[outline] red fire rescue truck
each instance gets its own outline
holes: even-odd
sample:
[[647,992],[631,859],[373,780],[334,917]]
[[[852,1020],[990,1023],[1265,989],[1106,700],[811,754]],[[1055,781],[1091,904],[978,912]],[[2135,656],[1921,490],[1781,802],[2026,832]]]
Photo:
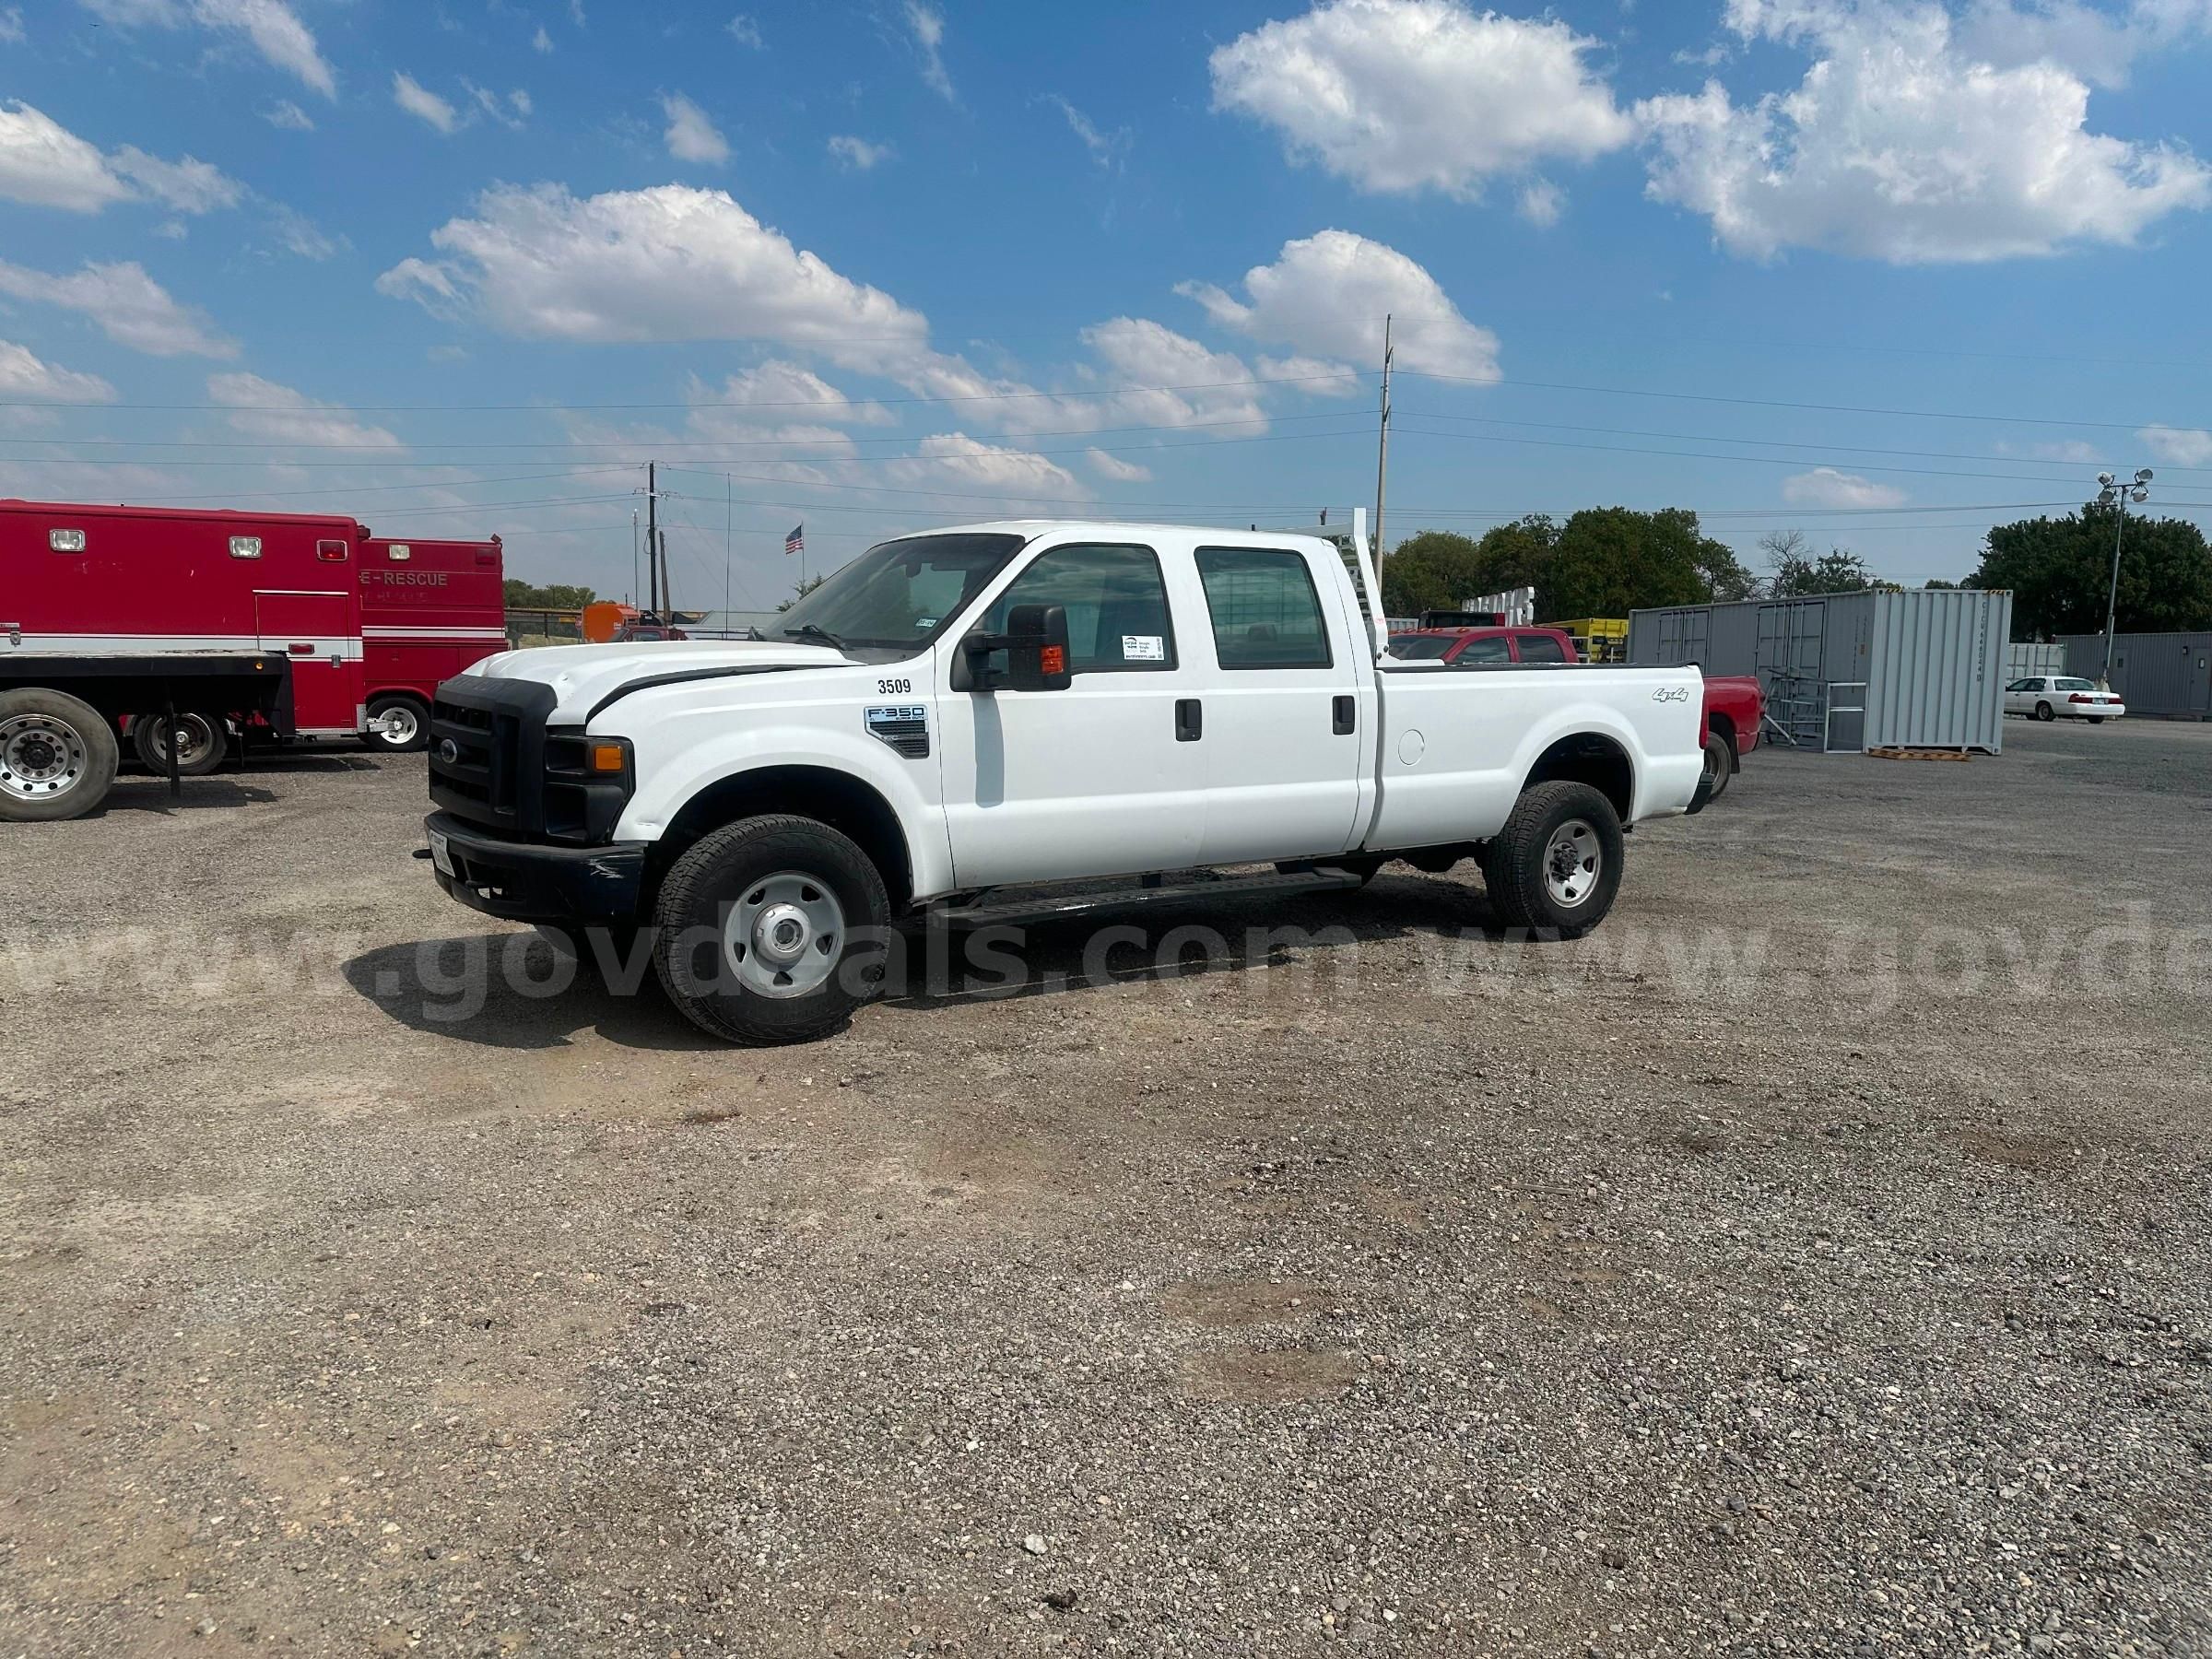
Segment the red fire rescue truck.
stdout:
[[504,645],[500,544],[379,539],[349,517],[0,500],[0,820],[51,820],[82,816],[107,795],[126,739],[146,765],[174,777],[210,771],[227,754],[234,732],[275,736],[365,736],[388,747],[420,747],[436,682]]

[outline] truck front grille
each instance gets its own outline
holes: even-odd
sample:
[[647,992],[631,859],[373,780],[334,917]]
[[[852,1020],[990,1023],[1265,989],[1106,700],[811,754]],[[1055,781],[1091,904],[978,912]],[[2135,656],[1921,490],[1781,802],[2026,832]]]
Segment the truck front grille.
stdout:
[[429,793],[434,803],[455,816],[524,839],[543,839],[546,830],[544,801],[546,724],[557,701],[552,688],[539,683],[464,676],[441,685],[434,703],[429,735]]

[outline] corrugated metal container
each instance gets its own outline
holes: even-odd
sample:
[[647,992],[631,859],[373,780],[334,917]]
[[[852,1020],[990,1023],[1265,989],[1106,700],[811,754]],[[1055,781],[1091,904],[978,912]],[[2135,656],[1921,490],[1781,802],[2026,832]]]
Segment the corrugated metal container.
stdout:
[[2002,690],[2012,602],[2008,591],[1916,590],[1900,593],[1868,591],[1635,611],[1630,618],[1629,661],[1674,666],[1695,662],[1711,675],[1757,675],[1767,691],[1770,716],[1805,747],[1851,750],[1884,746],[1981,748],[1998,753],[2002,740]]
[[2017,642],[2008,645],[2005,671],[2007,682],[2030,677],[2068,674],[2066,645],[2062,641],[2046,643]]
[[[2112,688],[2122,696],[2130,714],[2188,719],[2212,719],[2212,631],[2117,634],[2112,641]],[[2103,674],[2106,641],[2102,634],[2065,636],[2065,662],[2053,671],[2093,679]]]

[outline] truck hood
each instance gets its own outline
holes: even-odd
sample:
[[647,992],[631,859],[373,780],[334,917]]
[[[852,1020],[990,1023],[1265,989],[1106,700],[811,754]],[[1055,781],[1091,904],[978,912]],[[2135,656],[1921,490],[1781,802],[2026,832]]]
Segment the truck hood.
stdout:
[[463,672],[467,676],[542,683],[552,688],[558,698],[556,719],[579,718],[621,687],[641,679],[731,670],[771,670],[850,666],[852,660],[830,647],[792,641],[696,641],[553,646],[504,653],[484,659]]

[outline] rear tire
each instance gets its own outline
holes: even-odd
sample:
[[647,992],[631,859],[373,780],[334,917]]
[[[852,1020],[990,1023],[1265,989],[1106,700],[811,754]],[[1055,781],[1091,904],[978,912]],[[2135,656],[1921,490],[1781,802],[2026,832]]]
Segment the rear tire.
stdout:
[[745,818],[706,835],[678,857],[662,882],[654,910],[654,964],[668,996],[703,1031],[749,1046],[812,1041],[836,1030],[860,1005],[880,992],[889,906],[879,871],[856,842],[824,822],[789,814]]
[[406,694],[389,694],[371,700],[366,711],[371,721],[396,717],[401,728],[397,735],[390,735],[381,730],[371,730],[363,735],[371,748],[392,753],[418,752],[428,747],[430,718],[429,708],[419,698]]
[[[178,715],[179,746],[178,772],[182,777],[199,777],[214,771],[229,755],[229,733],[222,718],[187,710]],[[130,734],[136,759],[147,770],[166,778],[168,771],[166,716],[150,713],[133,717]]]
[[1507,925],[1577,937],[1602,923],[1618,891],[1623,860],[1623,836],[1612,803],[1594,786],[1567,780],[1536,783],[1523,793],[1503,828],[1487,846],[1482,861],[1487,889],[1499,917]]
[[2039,700],[2035,706],[2034,718],[2046,723],[2053,721],[2056,717],[2053,707],[2046,701]]
[[1704,743],[1703,766],[1704,782],[1709,785],[1707,799],[1709,804],[1725,792],[1732,776],[1735,759],[1734,750],[1724,736],[1717,733],[1709,733]]
[[82,700],[57,691],[36,688],[0,692],[0,822],[52,822],[76,818],[96,810],[110,793],[119,762],[120,748],[115,731],[105,716]]
[[2106,717],[2094,715],[2085,717],[2091,725],[2103,724]]

